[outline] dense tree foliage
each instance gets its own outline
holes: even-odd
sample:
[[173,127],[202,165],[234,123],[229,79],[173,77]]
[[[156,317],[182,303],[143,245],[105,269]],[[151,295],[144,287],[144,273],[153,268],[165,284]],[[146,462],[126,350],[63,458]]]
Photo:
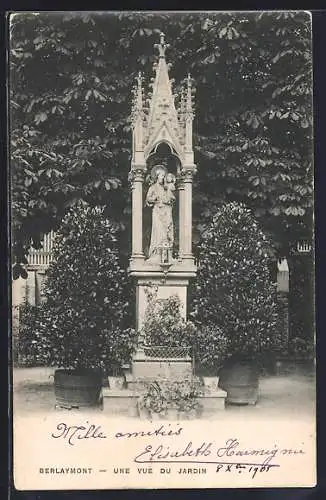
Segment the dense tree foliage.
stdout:
[[[194,211],[196,227],[200,233],[221,201],[240,201],[252,208],[267,232],[271,233],[275,251],[287,255],[297,238],[311,238],[312,202],[311,46],[310,17],[305,12],[223,13],[129,13],[111,14],[68,13],[12,14],[10,20],[10,88],[11,164],[13,248],[15,263],[23,262],[30,242],[37,247],[41,234],[51,229],[56,229],[74,199],[82,198],[94,205],[102,205],[121,221],[128,225],[130,206],[128,198],[127,175],[130,165],[131,134],[130,129],[131,87],[138,69],[150,75],[154,58],[153,44],[157,42],[159,31],[164,30],[170,46],[167,57],[172,64],[171,75],[178,82],[190,71],[196,82],[195,150],[199,171],[194,188]],[[16,267],[14,276],[19,275],[23,268]],[[128,251],[127,241],[123,250]]]

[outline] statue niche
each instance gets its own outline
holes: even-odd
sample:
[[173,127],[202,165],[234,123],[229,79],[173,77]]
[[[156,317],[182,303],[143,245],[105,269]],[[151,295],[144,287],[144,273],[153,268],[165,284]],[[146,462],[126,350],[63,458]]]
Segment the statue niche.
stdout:
[[149,187],[146,198],[146,206],[152,208],[151,235],[148,253],[148,262],[169,263],[172,259],[174,239],[173,207],[176,201],[175,194],[175,178],[174,174],[168,172],[166,168],[162,165],[157,165],[152,168],[151,175],[152,185]]
[[145,190],[145,211],[144,218],[147,222],[146,226],[145,249],[146,259],[149,264],[172,264],[177,253],[178,237],[178,220],[174,215],[178,208],[179,204],[176,188],[176,175],[180,170],[180,160],[174,148],[164,141],[157,144],[153,149],[147,159],[147,167],[149,174],[146,180],[149,186],[147,192]]

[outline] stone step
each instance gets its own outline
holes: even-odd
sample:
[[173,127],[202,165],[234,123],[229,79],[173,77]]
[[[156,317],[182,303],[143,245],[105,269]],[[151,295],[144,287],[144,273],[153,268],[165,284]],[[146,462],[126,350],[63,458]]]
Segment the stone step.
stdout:
[[[112,415],[127,416],[135,418],[139,416],[137,405],[138,398],[142,391],[135,387],[132,391],[129,388],[120,390],[116,389],[103,388],[102,392],[103,396],[103,411]],[[225,410],[225,399],[227,395],[226,392],[220,389],[216,389],[214,390],[205,390],[205,394],[198,398],[202,406],[202,410],[200,418],[204,418],[213,414],[218,411]]]
[[127,389],[111,389],[107,387],[102,389],[103,401],[103,411],[111,415],[124,416],[134,417],[138,416],[137,405],[137,401],[139,396],[139,392]]

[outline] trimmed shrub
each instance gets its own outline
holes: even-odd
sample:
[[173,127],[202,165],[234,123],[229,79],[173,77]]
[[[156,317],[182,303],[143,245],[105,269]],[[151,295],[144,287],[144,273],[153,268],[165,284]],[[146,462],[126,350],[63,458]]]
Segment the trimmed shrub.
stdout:
[[128,362],[135,345],[136,332],[130,328],[131,321],[130,286],[125,263],[121,262],[119,247],[120,225],[104,217],[102,208],[91,208],[81,202],[70,209],[56,235],[53,252],[53,259],[48,269],[44,289],[45,301],[38,309],[27,308],[22,318],[21,341],[21,353],[28,363],[38,363],[67,368],[102,368],[114,372],[118,371],[123,362]]
[[198,325],[215,325],[228,339],[229,355],[245,356],[268,355],[271,351],[280,350],[284,347],[282,337],[276,330],[277,311],[276,306],[276,286],[271,281],[269,269],[269,247],[267,239],[249,210],[243,204],[231,203],[223,206],[217,211],[212,221],[203,232],[199,245],[200,263],[197,277],[192,283],[190,289],[190,318]]

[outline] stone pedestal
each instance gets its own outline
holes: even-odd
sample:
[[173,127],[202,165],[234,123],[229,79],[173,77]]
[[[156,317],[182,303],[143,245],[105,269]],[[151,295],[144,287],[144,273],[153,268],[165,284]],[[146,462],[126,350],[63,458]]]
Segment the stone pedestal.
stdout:
[[129,271],[130,275],[136,278],[136,327],[138,331],[142,328],[145,312],[147,305],[146,288],[150,286],[157,287],[157,299],[166,299],[174,295],[179,296],[181,303],[181,314],[185,319],[187,316],[187,290],[190,278],[195,277],[196,273],[196,268],[193,259],[178,261],[174,261],[166,274],[159,264],[151,264],[145,260],[141,263],[132,259],[130,263]]

